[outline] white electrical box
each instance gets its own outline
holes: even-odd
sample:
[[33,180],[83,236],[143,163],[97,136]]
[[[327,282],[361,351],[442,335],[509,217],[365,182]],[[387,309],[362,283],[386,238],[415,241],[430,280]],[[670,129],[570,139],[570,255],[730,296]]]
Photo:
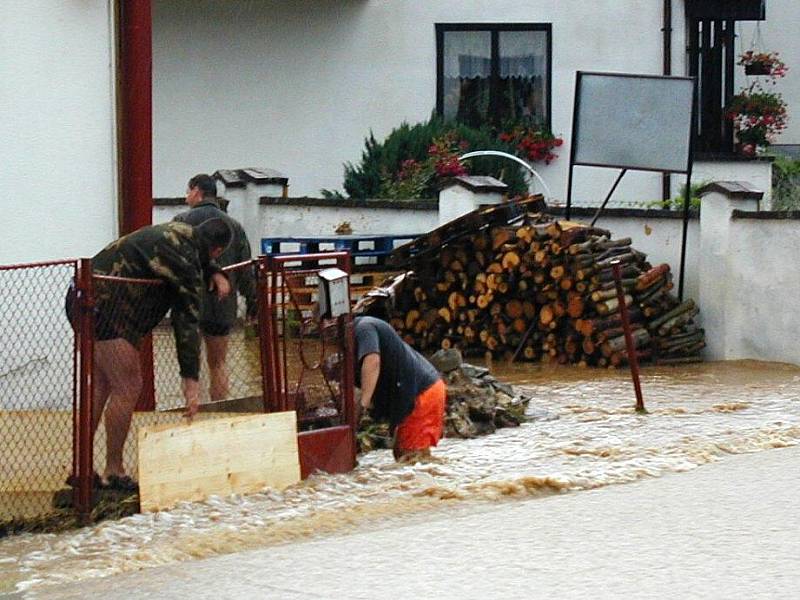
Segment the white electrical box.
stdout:
[[319,272],[319,291],[318,300],[320,313],[320,317],[330,319],[350,312],[349,293],[349,277],[347,273],[337,268],[328,268]]

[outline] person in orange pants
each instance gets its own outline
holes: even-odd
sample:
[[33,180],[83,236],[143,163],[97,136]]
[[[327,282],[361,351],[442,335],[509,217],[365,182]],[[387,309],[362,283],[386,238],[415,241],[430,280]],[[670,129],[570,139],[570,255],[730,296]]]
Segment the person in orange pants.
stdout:
[[396,460],[428,455],[432,446],[436,446],[442,436],[446,398],[446,386],[436,368],[420,354],[403,341],[389,324],[377,318],[364,316],[354,319],[356,370],[355,376],[356,384],[361,390],[360,406],[369,411],[376,420],[388,420],[395,434],[394,455]]

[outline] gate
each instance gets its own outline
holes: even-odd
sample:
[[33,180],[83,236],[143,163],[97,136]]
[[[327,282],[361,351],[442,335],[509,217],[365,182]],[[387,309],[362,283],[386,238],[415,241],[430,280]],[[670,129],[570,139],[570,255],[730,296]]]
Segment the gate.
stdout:
[[[90,258],[23,265],[0,266],[0,278],[6,292],[0,311],[3,341],[0,357],[0,443],[3,459],[0,471],[0,521],[40,517],[52,511],[54,494],[72,484],[73,506],[82,521],[87,521],[93,504],[94,471],[101,471],[106,453],[94,447],[109,441],[103,424],[93,436],[93,388],[104,384],[95,377],[95,359],[116,360],[102,340],[119,337],[116,328],[131,318],[157,321],[151,301],[164,284],[156,279],[130,279],[94,274]],[[356,455],[352,324],[350,313],[321,324],[313,314],[320,268],[337,267],[350,274],[350,258],[348,252],[324,253],[296,256],[262,257],[224,269],[242,279],[253,273],[256,292],[246,320],[239,318],[229,337],[227,360],[229,379],[216,399],[213,389],[201,395],[201,413],[296,411],[302,477],[317,471],[342,472],[353,469]],[[179,372],[168,316],[152,330],[153,363],[145,359],[141,373],[141,388],[155,391],[146,411],[135,413],[131,430],[122,455],[127,472],[135,472],[137,427],[149,423],[179,421],[182,410]],[[323,361],[336,353],[343,359],[340,375],[334,379],[322,372]],[[201,388],[208,390],[207,365],[202,361]],[[102,301],[104,309],[98,318],[98,303]],[[197,418],[214,418],[208,413]]]
[[[354,467],[356,451],[354,393],[353,349],[351,314],[345,314],[330,322],[322,322],[315,314],[320,269],[336,267],[350,274],[350,258],[348,252],[325,252],[315,254],[263,257],[259,281],[266,293],[260,293],[266,318],[262,319],[262,342],[269,346],[262,347],[266,408],[270,411],[296,410],[299,433],[298,440],[302,474],[304,478],[317,469],[332,473],[349,471]],[[338,380],[331,380],[321,367],[324,361],[335,354],[340,354],[342,366]]]

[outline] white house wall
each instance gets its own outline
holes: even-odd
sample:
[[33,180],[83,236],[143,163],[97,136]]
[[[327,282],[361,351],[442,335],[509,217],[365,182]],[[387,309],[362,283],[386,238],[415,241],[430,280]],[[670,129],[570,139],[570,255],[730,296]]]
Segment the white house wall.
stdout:
[[114,149],[113,41],[109,0],[56,1],[48,0],[4,2],[0,8],[0,129],[0,171],[3,183],[0,195],[3,217],[3,235],[0,244],[0,264],[44,260],[93,254],[116,236],[116,195]]
[[[342,189],[343,163],[359,161],[365,136],[372,130],[380,139],[403,121],[425,121],[436,105],[436,23],[532,22],[552,24],[552,129],[569,140],[576,70],[622,71],[661,74],[662,64],[662,2],[651,0],[492,0],[358,0],[286,2],[277,0],[156,0],[154,7],[154,196],[164,197],[180,196],[189,175],[222,167],[265,166],[284,172],[292,181],[291,196],[318,195],[320,188]],[[577,174],[573,193],[577,204],[596,204],[601,202],[616,173],[591,169]],[[650,173],[628,173],[614,199],[641,202],[661,198],[660,175]],[[565,199],[569,146],[563,146],[558,160],[540,171],[556,198]],[[674,0],[674,73],[683,73],[683,3]]]
[[[800,2],[796,0],[766,0],[766,20],[762,22],[742,22],[737,25],[737,39],[736,44],[737,54],[752,48],[762,51],[773,52],[777,51],[790,69],[786,77],[778,81],[774,87],[769,85],[765,87],[781,93],[790,104],[790,118],[787,129],[775,141],[780,144],[800,144],[800,34]],[[737,67],[737,89],[746,86],[749,82],[741,67]]]

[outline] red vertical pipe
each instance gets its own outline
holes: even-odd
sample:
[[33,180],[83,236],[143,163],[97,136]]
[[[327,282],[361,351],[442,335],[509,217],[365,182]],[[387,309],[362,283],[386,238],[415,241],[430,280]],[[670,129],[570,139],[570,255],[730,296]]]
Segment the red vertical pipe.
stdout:
[[[269,296],[270,300],[270,309],[269,322],[271,327],[270,344],[270,359],[272,367],[271,375],[274,388],[274,396],[271,400],[274,411],[283,411],[286,404],[284,398],[284,384],[281,371],[281,359],[283,355],[279,338],[281,334],[278,329],[278,311],[281,303],[285,301],[286,293],[283,287],[283,274],[281,262],[270,256],[267,260],[270,280]],[[278,301],[279,291],[281,295],[281,302]]]
[[[151,0],[118,0],[119,58],[118,68],[120,164],[120,193],[121,197],[120,228],[123,235],[152,224],[152,25]],[[141,344],[143,386],[136,410],[154,410],[155,404],[152,337],[148,336]]]
[[640,376],[637,352],[633,341],[627,307],[625,300],[625,294],[621,280],[621,265],[619,260],[614,260],[612,264],[613,273],[619,306],[620,315],[622,323],[625,339],[628,358],[634,386],[636,398],[636,412],[645,412],[642,392],[640,382]]
[[122,197],[121,228],[123,235],[152,223],[152,31],[151,0],[119,0],[119,33],[120,37],[119,68],[121,168],[120,176]]
[[78,273],[78,287],[79,325],[78,329],[80,360],[80,386],[78,436],[78,467],[77,474],[78,480],[77,495],[75,503],[81,522],[87,523],[91,509],[93,477],[93,437],[92,426],[93,392],[94,314],[94,302],[91,259],[80,259]]
[[[79,358],[80,354],[80,306],[76,301],[72,307],[73,315],[78,315],[77,321],[73,323],[73,379],[72,402],[72,418],[73,435],[72,446],[73,450],[71,474],[75,475],[79,474],[80,422],[81,417],[79,400],[81,387],[80,368]],[[73,270],[73,282],[77,291],[80,282],[78,272],[79,262],[76,260]],[[78,507],[79,493],[78,488],[73,488],[73,505]]]
[[[339,317],[340,340],[342,341],[342,351],[343,355],[341,392],[344,408],[346,423],[350,428],[351,454],[351,468],[356,466],[357,440],[356,436],[358,425],[356,418],[357,413],[355,405],[355,349],[352,313],[348,313]],[[339,267],[348,274],[348,284],[350,278],[351,270],[351,260],[348,252],[344,257],[339,259]],[[350,286],[348,285],[348,307],[352,306],[350,294]]]
[[272,307],[269,294],[270,289],[269,282],[269,274],[266,257],[262,256],[255,260],[258,301],[258,330],[260,354],[260,361],[262,384],[262,399],[265,413],[274,412],[276,394],[274,378],[273,354],[271,347],[271,342],[273,334],[272,320]]

